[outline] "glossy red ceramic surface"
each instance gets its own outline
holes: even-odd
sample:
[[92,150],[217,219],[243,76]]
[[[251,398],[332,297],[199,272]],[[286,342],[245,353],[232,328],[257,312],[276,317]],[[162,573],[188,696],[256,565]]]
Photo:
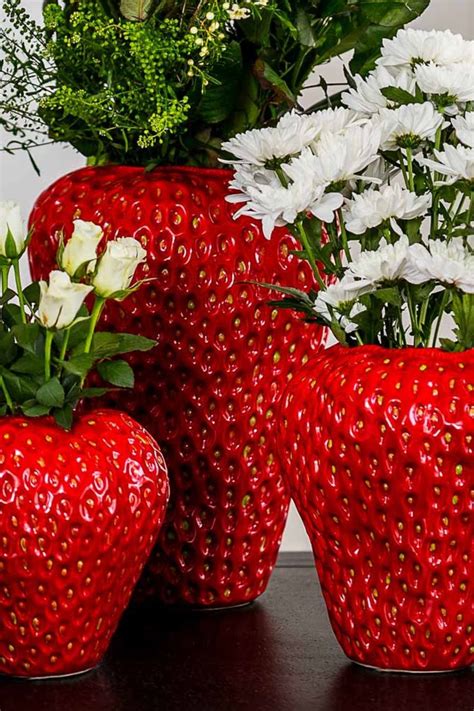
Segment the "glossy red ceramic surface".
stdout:
[[232,220],[233,207],[225,201],[230,173],[224,170],[165,168],[150,172],[128,167],[84,168],[61,179],[40,196],[30,219],[35,228],[30,254],[34,276],[45,276],[53,265],[58,230],[65,228],[69,236],[72,218],[79,217],[103,224],[107,238],[129,235],[139,238],[148,251],[148,262],[140,276],[155,279],[120,305],[114,305],[107,314],[108,326],[157,338],[158,346],[150,353],[133,355],[137,388],[108,400],[133,414],[160,441],[170,474],[172,494],[166,522],[141,586],[141,593],[171,603],[210,606],[237,604],[252,600],[265,590],[279,547],[289,501],[276,457],[276,407],[284,386],[322,339],[321,329],[304,325],[296,314],[268,308],[269,291],[245,282],[260,281],[307,287],[313,284],[309,268],[289,253],[296,245],[292,237],[280,230],[270,242],[263,238],[260,225],[247,219]]
[[378,668],[417,671],[448,671],[474,664],[474,351],[450,355],[433,349],[387,350],[371,346],[349,349],[337,346],[309,362],[291,382],[282,401],[281,436],[286,478],[313,545],[316,565],[334,631],[347,657]]
[[76,673],[95,666],[103,657],[154,543],[165,514],[169,490],[165,464],[157,445],[148,433],[127,415],[104,410],[79,417],[70,433],[61,429],[50,419],[0,418],[0,673],[19,676],[38,677]]

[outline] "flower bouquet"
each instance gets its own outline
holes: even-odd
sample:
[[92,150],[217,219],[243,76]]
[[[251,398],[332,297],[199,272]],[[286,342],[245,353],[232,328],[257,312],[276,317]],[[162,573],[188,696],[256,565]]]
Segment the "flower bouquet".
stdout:
[[312,265],[319,292],[269,285],[284,296],[274,304],[302,312],[308,321],[327,325],[340,343],[317,357],[292,380],[283,399],[281,437],[290,488],[312,540],[320,579],[336,635],[350,658],[377,668],[430,671],[454,669],[474,663],[472,523],[474,432],[474,224],[474,44],[448,32],[424,32],[407,29],[385,42],[376,69],[365,78],[356,75],[342,98],[343,106],[309,114],[288,113],[276,127],[239,135],[224,145],[236,169],[229,201],[240,205],[238,212],[262,220],[267,239],[272,239],[274,226],[286,225],[300,242],[298,256]]
[[[168,495],[166,468],[158,446],[145,429],[121,412],[101,410],[85,415],[75,411],[82,400],[103,394],[109,386],[133,388],[134,376],[128,362],[114,357],[135,350],[148,350],[156,344],[148,338],[95,330],[99,316],[107,300],[123,300],[141,284],[132,280],[146,253],[135,239],[124,237],[111,242],[99,252],[103,232],[96,224],[75,220],[72,239],[58,251],[58,268],[45,280],[22,287],[19,261],[29,241],[16,203],[0,203],[0,267],[2,282],[0,329],[0,432],[1,448],[0,525],[2,544],[0,555],[0,673],[32,677],[72,674],[91,668],[101,660],[152,547],[164,516]],[[93,370],[105,387],[89,387],[86,380]],[[14,272],[16,290],[8,288],[10,270]],[[84,302],[89,295],[93,300],[90,312]]]

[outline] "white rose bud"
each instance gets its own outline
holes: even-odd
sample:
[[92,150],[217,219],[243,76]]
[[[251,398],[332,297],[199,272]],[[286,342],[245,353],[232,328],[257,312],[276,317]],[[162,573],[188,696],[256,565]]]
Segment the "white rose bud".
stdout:
[[68,327],[75,319],[86,297],[92,290],[91,286],[84,285],[71,282],[69,275],[61,271],[54,271],[50,273],[49,284],[44,281],[39,281],[41,294],[38,312],[38,316],[40,321],[43,326],[49,329],[53,328],[60,329]]
[[[5,202],[0,202],[0,256],[11,258],[18,256],[24,251],[27,233],[23,222],[19,205],[14,202],[9,201]],[[9,232],[14,242],[14,250],[7,249],[7,239]]]
[[93,278],[92,282],[97,295],[104,298],[109,298],[118,293],[126,290],[130,287],[138,265],[146,261],[147,253],[142,247],[139,241],[133,238],[119,238],[108,243],[105,253],[99,260],[97,271]]
[[88,264],[88,270],[95,267],[95,261],[97,257],[97,249],[103,235],[101,227],[91,222],[87,222],[82,220],[75,220],[73,234],[65,246],[61,258],[61,266],[72,278],[81,266]]

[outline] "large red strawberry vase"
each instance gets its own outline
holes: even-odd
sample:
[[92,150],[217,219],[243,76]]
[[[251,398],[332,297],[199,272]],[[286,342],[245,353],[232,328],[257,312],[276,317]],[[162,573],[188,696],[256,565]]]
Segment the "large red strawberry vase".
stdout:
[[348,348],[337,346],[312,359],[290,383],[282,401],[280,436],[287,480],[313,546],[317,570],[334,632],[346,655],[355,662],[385,670],[424,672],[456,670],[474,664],[474,351],[451,353],[431,348],[390,350],[375,346]]
[[165,514],[169,490],[165,464],[157,445],[148,433],[126,414],[103,410],[77,417],[70,433],[48,418],[0,417],[0,514],[2,525],[0,544],[0,673],[29,678],[70,675],[88,670],[101,661],[155,541]]
[[110,306],[104,319],[109,328],[147,335],[159,341],[157,347],[148,354],[133,354],[132,360],[137,376],[137,390],[106,401],[129,412],[159,440],[170,472],[171,500],[165,524],[140,586],[141,596],[172,604],[214,607],[241,604],[254,600],[265,590],[276,559],[286,519],[289,500],[276,453],[276,413],[282,390],[322,341],[322,329],[306,326],[297,315],[268,308],[269,291],[250,282],[266,282],[313,287],[310,268],[291,254],[297,242],[282,229],[270,242],[264,239],[260,224],[245,218],[233,219],[234,208],[226,202],[230,171],[186,168],[159,168],[149,173],[140,168],[114,166],[82,169],[60,179],[40,196],[30,217],[34,230],[30,251],[34,277],[44,277],[53,267],[59,233],[77,217],[102,224],[107,240],[123,234],[139,238],[149,255],[141,276],[151,280],[122,304]]

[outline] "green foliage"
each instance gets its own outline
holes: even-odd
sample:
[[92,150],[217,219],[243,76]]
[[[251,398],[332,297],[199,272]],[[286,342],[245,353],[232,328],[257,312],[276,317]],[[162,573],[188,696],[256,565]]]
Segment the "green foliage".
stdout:
[[271,0],[265,8],[247,0],[241,3],[247,18],[229,22],[228,11],[216,0],[178,2],[169,0],[47,0],[44,10],[44,28],[29,19],[19,0],[4,0],[4,8],[11,25],[0,30],[4,54],[1,76],[2,87],[0,124],[13,135],[7,150],[29,150],[42,140],[69,142],[93,163],[116,162],[151,166],[164,163],[215,164],[220,142],[240,131],[269,124],[295,103],[313,67],[354,48],[353,68],[363,72],[372,66],[384,37],[394,35],[398,28],[424,11],[430,0],[399,0],[393,3],[376,0],[299,0]]
[[[60,426],[68,429],[72,426],[74,410],[80,399],[103,395],[108,388],[84,388],[84,383],[91,372],[96,371],[102,380],[116,387],[132,388],[134,384],[133,372],[128,363],[122,360],[113,360],[114,356],[137,350],[145,351],[153,347],[155,342],[141,336],[100,332],[94,335],[90,352],[85,353],[87,337],[90,329],[90,318],[84,306],[81,319],[68,329],[56,332],[48,349],[46,331],[36,320],[36,307],[32,305],[26,323],[23,322],[21,309],[14,304],[7,303],[1,307],[0,320],[0,414],[14,413],[32,417],[52,415]],[[24,292],[31,294],[33,290],[30,285]]]

